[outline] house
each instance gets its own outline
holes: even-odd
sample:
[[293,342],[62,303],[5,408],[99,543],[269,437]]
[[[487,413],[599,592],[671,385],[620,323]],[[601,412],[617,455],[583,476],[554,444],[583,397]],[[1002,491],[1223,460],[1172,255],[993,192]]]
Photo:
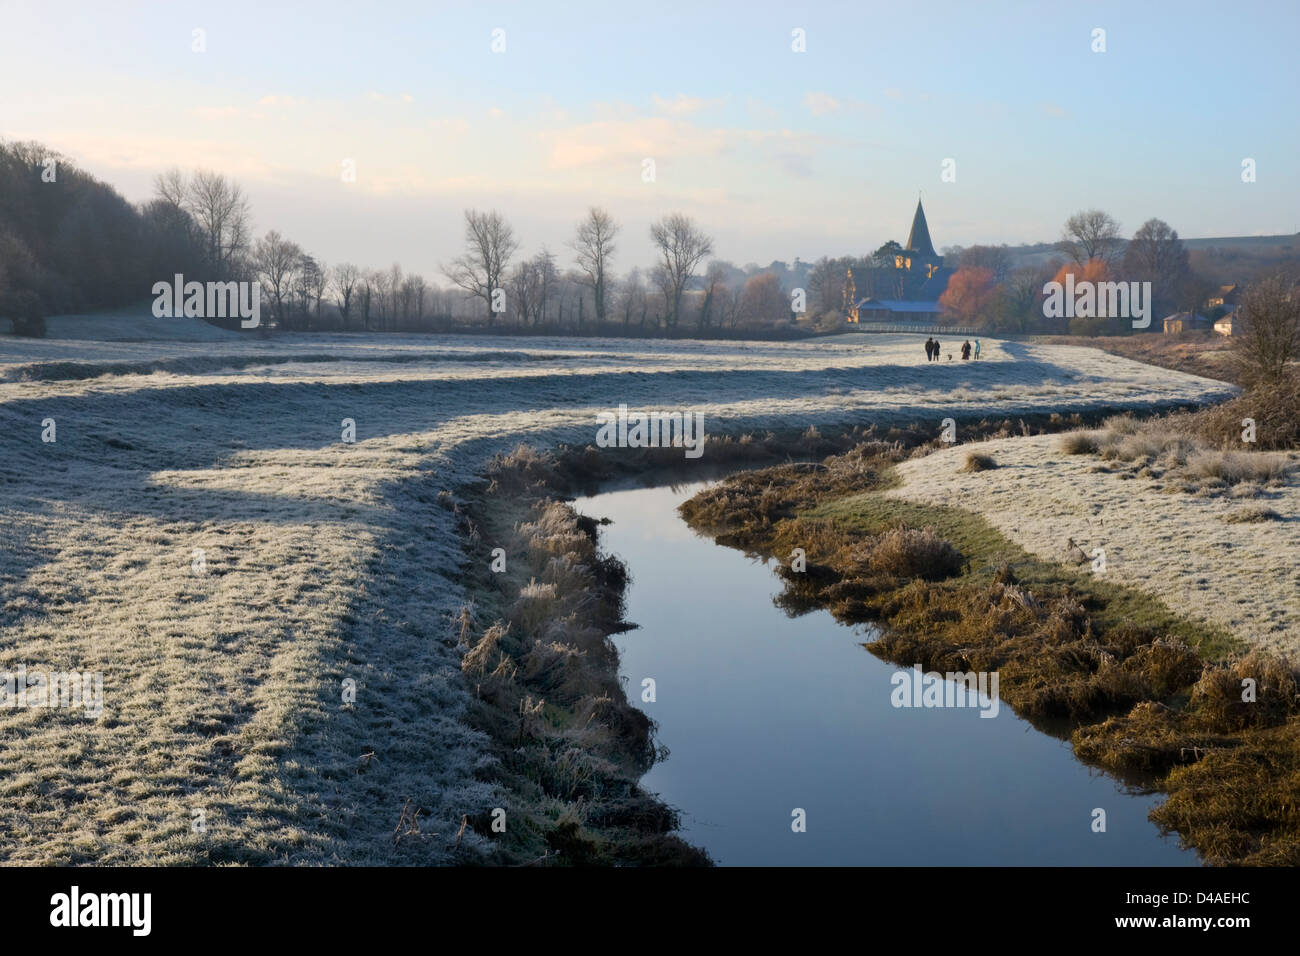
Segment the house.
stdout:
[[880,321],[896,323],[918,323],[926,325],[938,325],[942,311],[937,301],[884,300],[870,297],[859,300],[854,306],[859,321]]
[[1215,333],[1230,337],[1235,334],[1240,335],[1243,330],[1245,318],[1241,311],[1237,308],[1215,321],[1212,327]]
[[1206,301],[1207,308],[1212,310],[1217,307],[1223,307],[1229,312],[1235,310],[1239,299],[1240,287],[1234,284],[1220,286]]
[[1198,313],[1180,312],[1168,316],[1163,319],[1164,334],[1175,334],[1192,331],[1210,329],[1210,321],[1204,316]]

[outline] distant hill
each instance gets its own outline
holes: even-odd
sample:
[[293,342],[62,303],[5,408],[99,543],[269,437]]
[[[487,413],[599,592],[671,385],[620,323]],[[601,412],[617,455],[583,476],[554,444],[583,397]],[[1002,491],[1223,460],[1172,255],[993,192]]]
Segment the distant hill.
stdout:
[[[1300,233],[1287,235],[1253,236],[1240,236],[1182,239],[1184,246],[1192,253],[1201,252],[1204,258],[1220,260],[1219,268],[1231,270],[1234,263],[1242,266],[1249,273],[1266,264],[1300,260]],[[1014,266],[1031,265],[1036,267],[1062,255],[1051,241],[1008,247]]]

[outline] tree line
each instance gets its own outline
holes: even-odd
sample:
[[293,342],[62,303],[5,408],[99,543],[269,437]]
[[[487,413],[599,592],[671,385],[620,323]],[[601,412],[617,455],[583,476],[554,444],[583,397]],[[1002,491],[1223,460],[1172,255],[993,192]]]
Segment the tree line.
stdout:
[[[474,326],[549,331],[661,333],[792,328],[789,290],[774,273],[712,259],[714,241],[690,216],[671,212],[648,226],[656,257],[653,267],[616,271],[621,226],[606,210],[592,206],[575,226],[563,259],[546,247],[523,257],[513,228],[499,211],[464,211],[464,252],[440,268],[441,285],[396,264],[380,270],[346,262],[330,265],[275,229],[254,237],[251,204],[239,183],[215,171],[170,169],[154,178],[152,198],[135,206],[66,158],[38,143],[0,143],[0,318],[10,318],[19,333],[42,334],[45,315],[137,305],[153,285],[180,273],[189,281],[259,281],[263,291],[264,330],[437,331]],[[238,320],[209,319],[235,328]]]
[[[670,212],[649,225],[654,265],[618,271],[622,224],[594,205],[577,222],[561,256],[544,247],[525,256],[511,223],[498,210],[465,210],[462,254],[439,267],[441,285],[393,264],[385,269],[364,268],[350,262],[329,265],[274,229],[255,239],[250,202],[240,184],[217,172],[171,169],[155,177],[153,197],[137,206],[39,143],[0,143],[0,317],[13,319],[15,331],[41,335],[46,314],[136,305],[153,284],[179,273],[196,281],[257,281],[262,285],[263,329],[390,332],[443,331],[472,328],[600,334],[788,335],[802,329],[840,329],[850,305],[863,298],[911,298],[906,274],[894,266],[900,244],[889,240],[867,256],[825,257],[813,264],[738,267],[714,257],[714,239],[688,215]],[[993,332],[1103,332],[1123,328],[1105,319],[1048,319],[1042,314],[1043,285],[1072,271],[1078,279],[1152,281],[1157,319],[1171,311],[1195,309],[1215,284],[1193,265],[1176,231],[1160,219],[1150,219],[1126,240],[1114,218],[1098,209],[1071,215],[1050,259],[1021,265],[1007,245],[945,249],[947,266],[955,266],[939,304],[955,320]]]
[[210,270],[208,252],[192,228],[190,215],[179,216],[165,203],[155,200],[137,206],[128,202],[112,188],[79,169],[71,160],[35,142],[0,142],[0,317],[12,319],[16,332],[43,335],[45,315],[115,307],[137,303],[159,277],[183,271],[204,279]]
[[1149,218],[1126,240],[1116,219],[1102,210],[1089,209],[1068,217],[1051,260],[1014,269],[1004,247],[975,246],[958,252],[959,266],[940,301],[943,308],[963,321],[991,331],[1069,333],[1087,335],[1131,332],[1132,324],[1115,322],[1114,317],[1047,317],[1043,311],[1044,286],[1050,282],[1065,284],[1069,275],[1076,282],[1150,282],[1153,316],[1156,321],[1177,311],[1197,311],[1215,287],[1214,281],[1191,268],[1189,255],[1176,230],[1159,218]]

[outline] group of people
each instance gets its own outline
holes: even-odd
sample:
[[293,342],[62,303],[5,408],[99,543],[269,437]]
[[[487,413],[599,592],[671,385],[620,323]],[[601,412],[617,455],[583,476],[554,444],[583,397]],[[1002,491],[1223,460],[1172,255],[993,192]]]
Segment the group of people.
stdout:
[[[962,360],[968,360],[972,358],[972,353],[975,360],[980,359],[981,349],[981,343],[977,338],[973,344],[968,340],[963,343],[960,350]],[[925,343],[927,361],[939,361],[942,347],[940,342],[931,337]],[[948,357],[951,359],[951,352]]]

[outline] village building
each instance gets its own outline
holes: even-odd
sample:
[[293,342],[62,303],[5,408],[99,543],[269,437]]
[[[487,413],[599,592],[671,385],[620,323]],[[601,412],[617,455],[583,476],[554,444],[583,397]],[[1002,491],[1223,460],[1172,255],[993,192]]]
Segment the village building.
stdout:
[[1179,312],[1163,318],[1163,329],[1165,334],[1176,334],[1192,331],[1203,331],[1210,328],[1210,320],[1199,313]]
[[944,257],[935,251],[922,202],[919,197],[906,245],[895,253],[889,285],[892,294],[887,297],[877,296],[857,297],[850,272],[845,290],[845,316],[850,323],[864,322],[909,323],[932,325],[939,322],[942,312],[938,302],[954,270],[944,266]]
[[896,300],[888,300],[868,298],[859,301],[857,307],[858,321],[885,322],[921,322],[929,325],[938,324],[942,311],[937,302]]
[[[1206,309],[1216,318],[1234,312],[1238,306],[1240,291],[1240,286],[1236,284],[1221,285],[1206,301]],[[1218,315],[1214,314],[1217,309]]]
[[1212,327],[1215,333],[1228,337],[1242,334],[1245,322],[1245,317],[1240,309],[1234,307],[1232,311],[1215,321]]

